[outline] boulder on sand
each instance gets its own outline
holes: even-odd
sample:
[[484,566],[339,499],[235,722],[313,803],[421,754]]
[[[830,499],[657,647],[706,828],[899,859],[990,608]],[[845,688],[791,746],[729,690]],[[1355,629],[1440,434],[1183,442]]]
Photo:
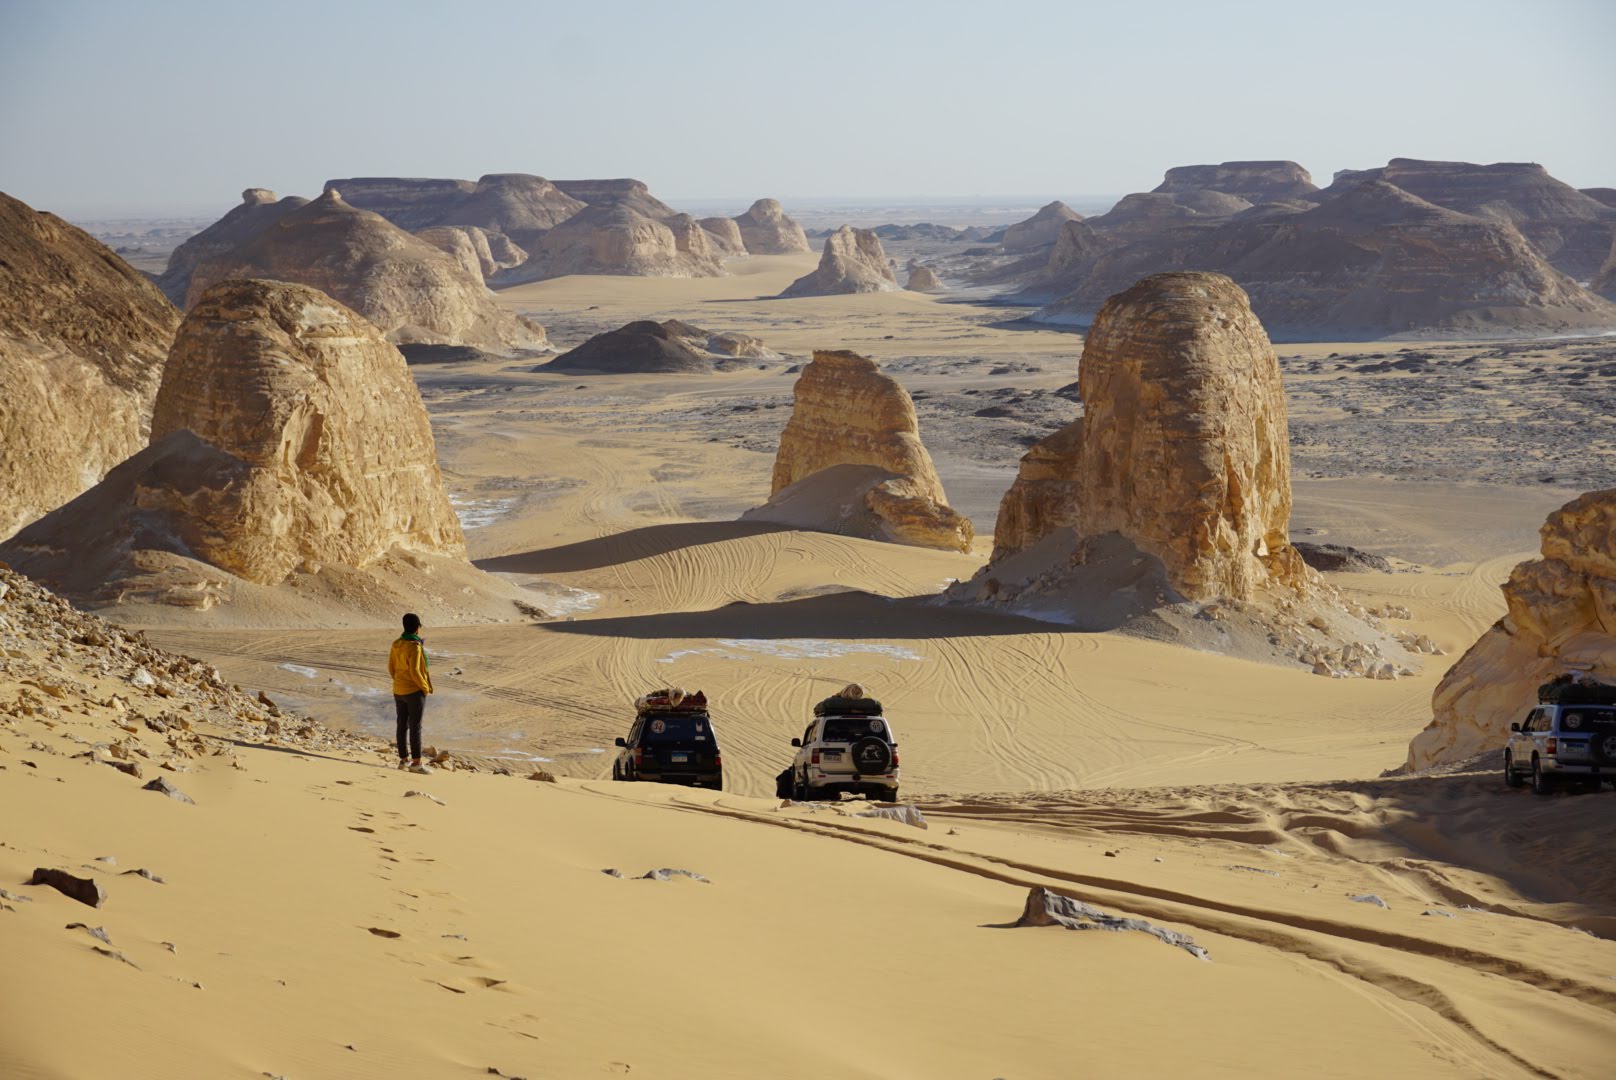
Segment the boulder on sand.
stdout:
[[1550,514],[1540,531],[1542,558],[1517,565],[1502,588],[1508,611],[1448,671],[1432,695],[1433,721],[1411,741],[1405,768],[1420,769],[1467,759],[1484,751],[1500,749],[1507,740],[1510,722],[1519,721],[1537,701],[1537,686],[1567,672],[1616,683],[1616,489],[1588,492]]
[[733,219],[739,231],[746,252],[755,255],[772,255],[805,252],[811,249],[802,227],[787,215],[779,202],[773,199],[763,198],[755,201],[747,211]]
[[936,275],[930,268],[920,264],[911,264],[908,270],[908,276],[905,287],[908,291],[923,292],[932,292],[941,291],[943,287]]
[[914,405],[905,389],[868,359],[848,351],[816,351],[794,386],[794,408],[779,443],[768,504],[743,514],[743,520],[771,521],[796,527],[847,533],[919,546],[968,551],[975,533],[971,522],[948,506],[940,479],[920,438]]
[[796,280],[781,293],[781,297],[822,296],[896,290],[896,278],[879,239],[873,231],[844,225],[826,239],[820,263],[815,271]]

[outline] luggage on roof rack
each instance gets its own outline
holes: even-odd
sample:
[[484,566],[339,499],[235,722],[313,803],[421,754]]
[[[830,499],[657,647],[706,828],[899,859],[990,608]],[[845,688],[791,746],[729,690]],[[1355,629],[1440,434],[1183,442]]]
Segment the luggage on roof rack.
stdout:
[[698,712],[703,713],[707,711],[707,700],[703,692],[697,691],[688,694],[677,688],[665,688],[652,691],[635,700],[636,713],[659,712]]
[[813,707],[815,717],[834,716],[881,716],[883,711],[880,701],[867,697],[851,697],[835,695],[821,701]]
[[1616,705],[1616,686],[1585,678],[1579,679],[1569,674],[1562,675],[1538,687],[1538,703],[1551,704]]

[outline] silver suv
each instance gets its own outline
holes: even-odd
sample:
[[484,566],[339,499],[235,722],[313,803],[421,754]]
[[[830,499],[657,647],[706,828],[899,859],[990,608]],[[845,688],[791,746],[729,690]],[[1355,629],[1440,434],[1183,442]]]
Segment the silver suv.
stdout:
[[832,698],[816,707],[816,715],[801,737],[792,739],[792,746],[798,748],[789,771],[790,796],[801,801],[847,792],[864,794],[867,798],[896,802],[899,794],[899,757],[896,739],[889,722],[881,715],[880,703],[868,698]]
[[1562,783],[1575,782],[1596,791],[1605,779],[1616,785],[1616,706],[1600,704],[1542,704],[1533,708],[1522,722],[1512,724],[1503,762],[1506,785],[1518,788],[1530,782],[1535,793],[1548,796]]

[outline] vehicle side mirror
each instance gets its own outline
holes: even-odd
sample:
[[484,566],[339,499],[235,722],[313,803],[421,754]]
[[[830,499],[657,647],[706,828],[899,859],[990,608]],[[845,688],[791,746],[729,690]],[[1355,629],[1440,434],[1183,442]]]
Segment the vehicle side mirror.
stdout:
[[1516,722],[1510,724],[1510,728],[1511,732],[1518,732],[1522,729],[1520,723]]
[[791,739],[791,745],[794,747],[800,748],[802,745],[801,739],[795,737]]
[[628,746],[624,737],[616,737],[614,745],[618,747],[625,747]]

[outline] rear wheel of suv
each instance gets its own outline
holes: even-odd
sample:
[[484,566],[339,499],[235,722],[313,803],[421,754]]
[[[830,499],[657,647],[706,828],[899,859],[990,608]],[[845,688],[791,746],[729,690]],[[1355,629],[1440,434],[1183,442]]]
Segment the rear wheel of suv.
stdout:
[[791,798],[795,801],[804,802],[809,800],[810,796],[805,776],[793,775],[792,792]]
[[1543,796],[1551,795],[1554,791],[1554,781],[1543,773],[1540,759],[1534,758],[1532,766],[1532,789],[1534,793]]
[[1511,752],[1506,750],[1504,754],[1504,779],[1507,786],[1511,788],[1522,788],[1525,784],[1525,780],[1515,771]]

